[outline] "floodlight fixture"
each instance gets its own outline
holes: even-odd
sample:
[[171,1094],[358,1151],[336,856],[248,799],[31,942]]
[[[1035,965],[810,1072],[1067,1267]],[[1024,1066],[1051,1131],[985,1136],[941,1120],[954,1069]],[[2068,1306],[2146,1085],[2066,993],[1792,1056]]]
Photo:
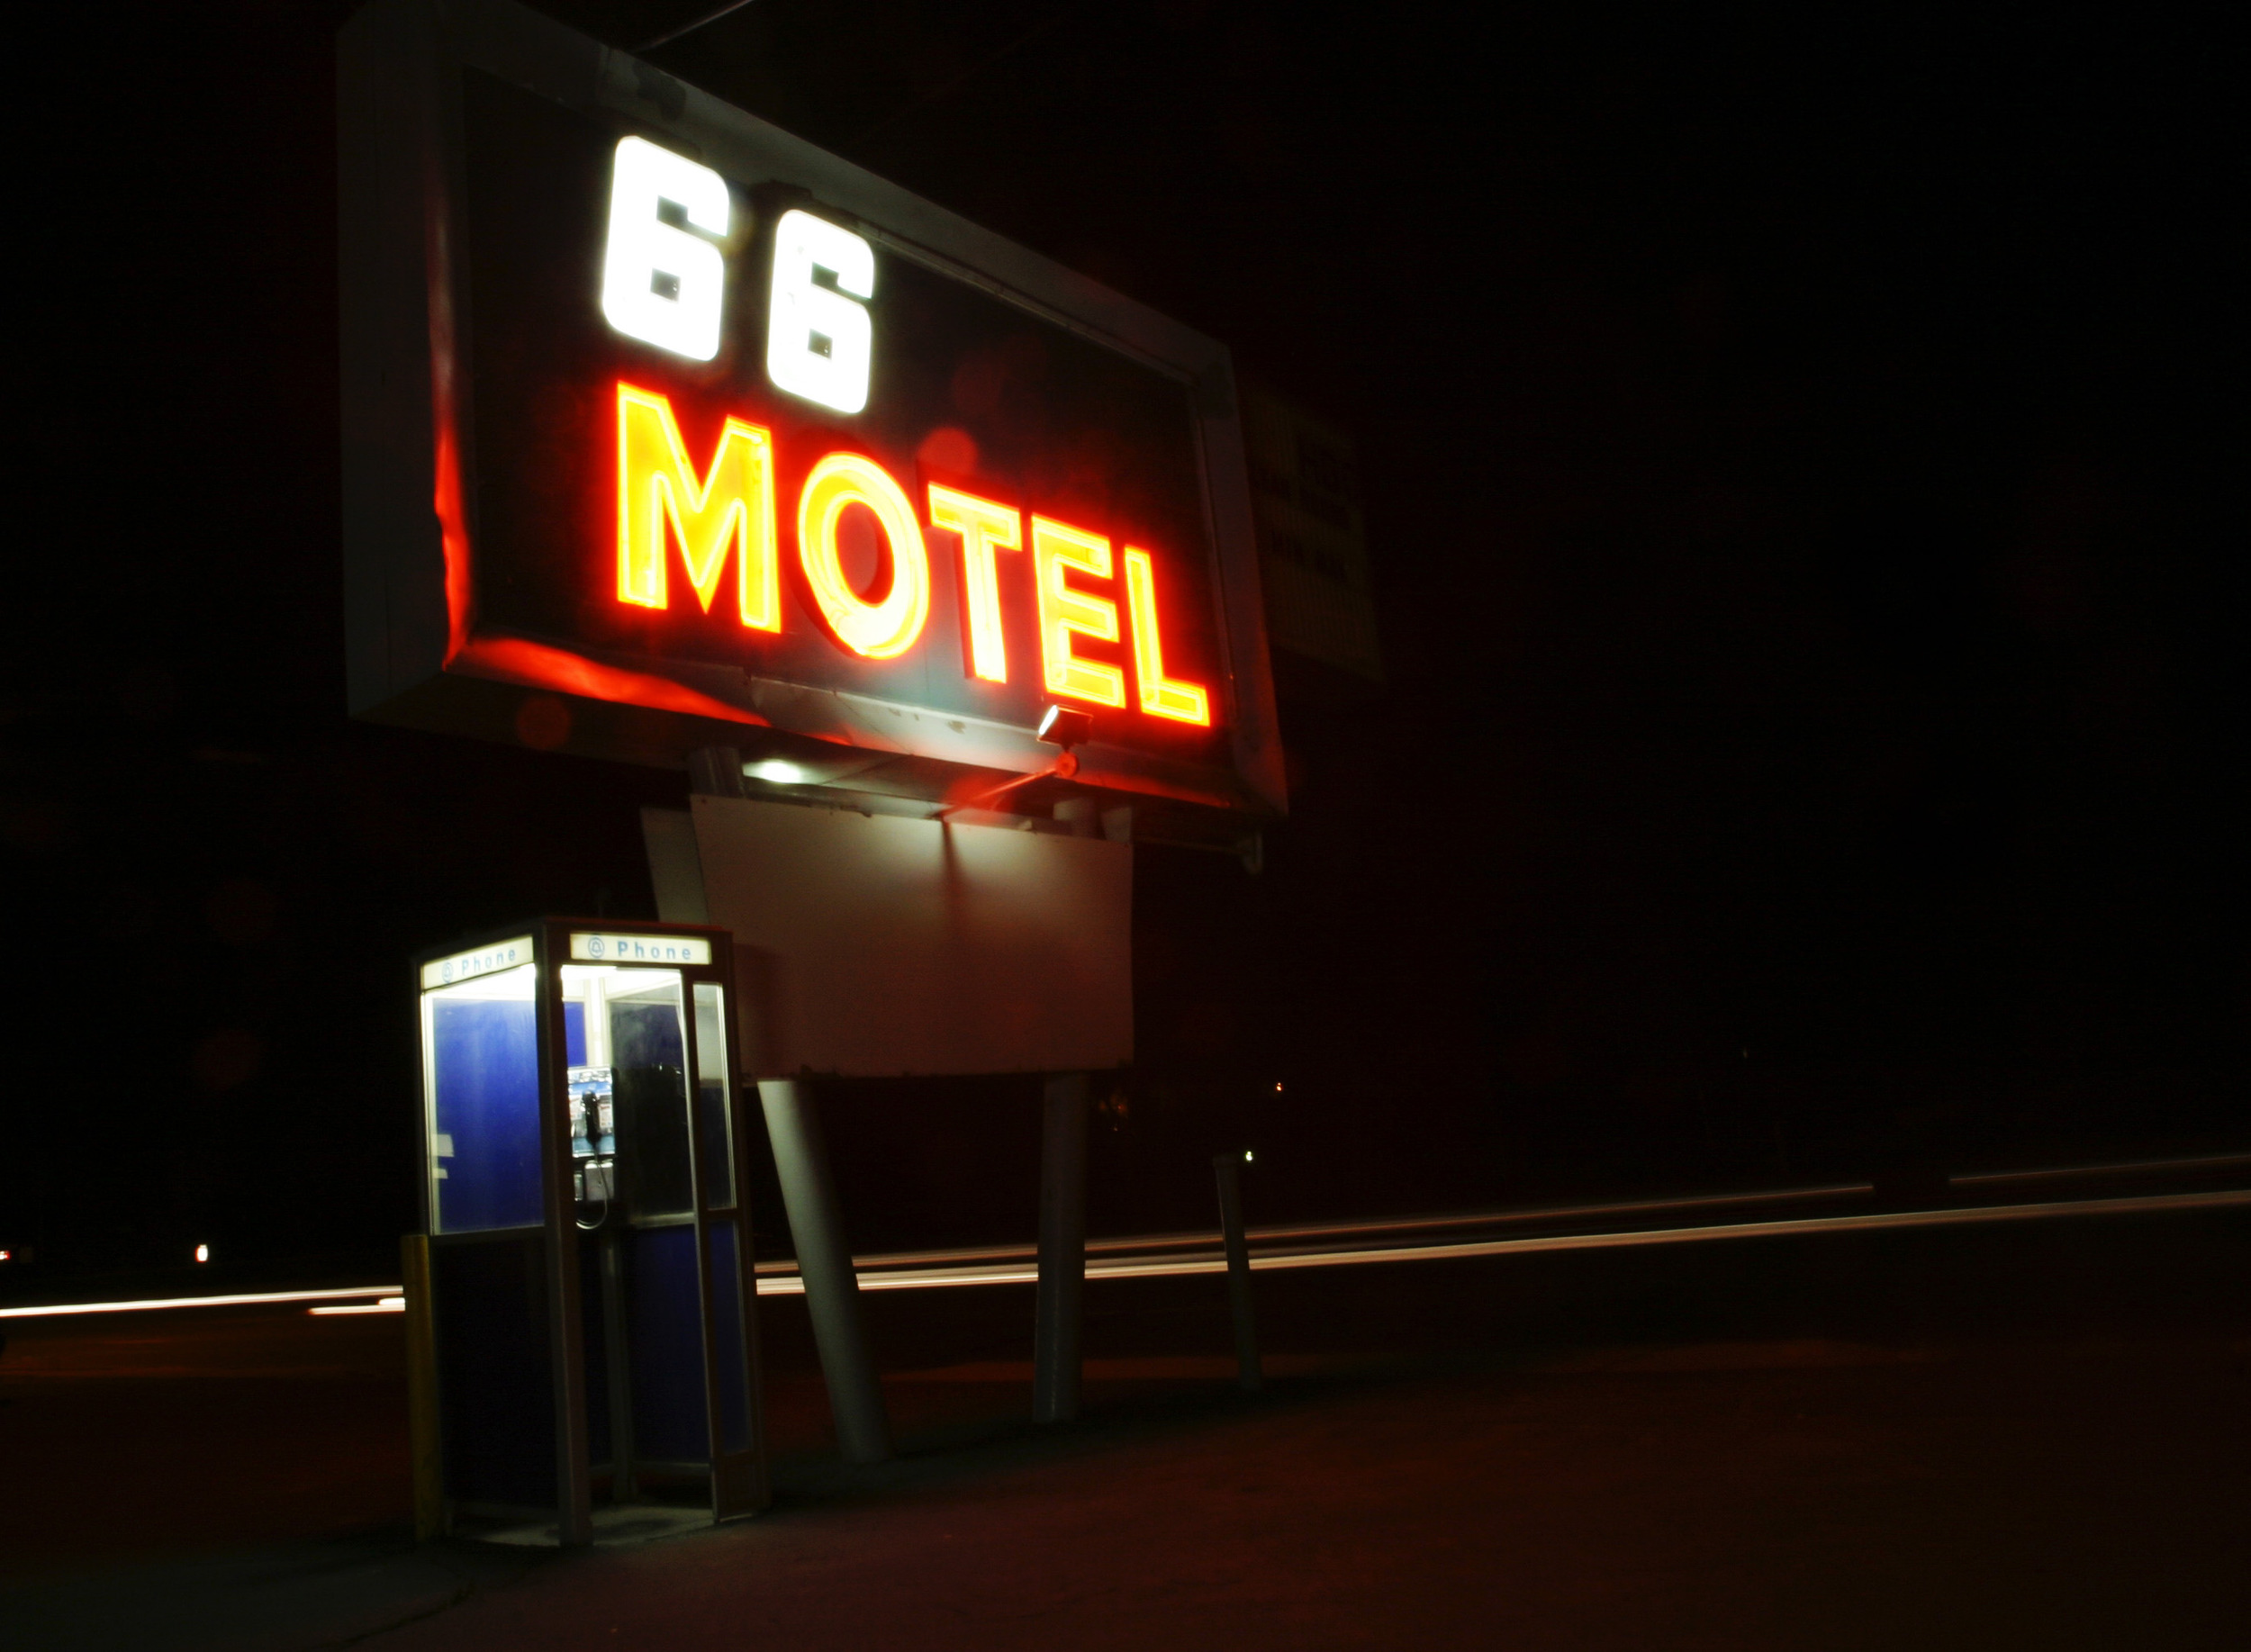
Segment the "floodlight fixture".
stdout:
[[1037,727],[1036,737],[1042,742],[1058,745],[1066,751],[1090,739],[1092,732],[1092,718],[1089,713],[1050,703]]
[[1042,780],[1070,780],[1077,774],[1080,763],[1071,748],[1089,739],[1092,730],[1092,718],[1087,713],[1050,703],[1035,732],[1039,740],[1062,748],[1055,761],[1046,768],[1013,780],[938,809],[932,817],[943,822],[967,808],[992,809],[1018,790]]

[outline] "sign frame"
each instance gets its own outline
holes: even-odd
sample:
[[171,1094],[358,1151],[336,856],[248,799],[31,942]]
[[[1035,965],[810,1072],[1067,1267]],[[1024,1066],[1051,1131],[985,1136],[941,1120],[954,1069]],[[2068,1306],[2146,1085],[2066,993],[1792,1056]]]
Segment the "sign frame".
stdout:
[[375,0],[345,24],[339,40],[339,286],[348,707],[360,718],[514,742],[525,737],[527,700],[551,694],[565,701],[561,750],[676,768],[701,747],[826,761],[840,788],[941,801],[972,772],[1036,775],[1056,757],[1033,729],[708,664],[570,653],[480,627],[475,611],[475,318],[470,312],[463,71],[473,68],[615,127],[695,156],[740,185],[791,185],[888,254],[915,261],[1110,349],[1183,384],[1193,413],[1219,651],[1215,695],[1225,710],[1228,762],[1200,765],[1095,740],[1077,749],[1079,785],[1272,820],[1287,808],[1249,481],[1232,361],[1224,345],[623,53],[506,0]]

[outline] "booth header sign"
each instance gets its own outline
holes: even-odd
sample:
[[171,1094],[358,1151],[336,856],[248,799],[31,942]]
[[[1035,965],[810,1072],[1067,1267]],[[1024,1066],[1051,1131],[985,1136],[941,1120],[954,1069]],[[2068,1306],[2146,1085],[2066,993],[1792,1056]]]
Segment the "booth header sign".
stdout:
[[533,938],[527,934],[426,962],[420,969],[420,984],[425,990],[454,984],[530,964],[534,960]]
[[966,767],[1031,772],[1054,755],[1033,734],[1050,705],[1092,714],[1080,781],[1261,813],[1282,806],[1243,456],[1226,352],[1211,341],[641,64],[502,1],[377,0],[344,32],[341,104],[347,536],[354,711],[384,719],[665,763],[705,744],[801,753],[808,739],[866,753],[908,790]]
[[612,963],[707,966],[711,962],[710,943],[701,937],[598,932],[573,932],[569,938],[569,955],[574,961]]

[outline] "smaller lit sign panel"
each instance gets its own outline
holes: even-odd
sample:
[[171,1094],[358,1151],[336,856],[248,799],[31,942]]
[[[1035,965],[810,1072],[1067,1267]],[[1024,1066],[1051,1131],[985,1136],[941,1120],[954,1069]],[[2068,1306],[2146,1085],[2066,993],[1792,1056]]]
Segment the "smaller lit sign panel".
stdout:
[[426,990],[522,967],[534,961],[533,937],[526,934],[426,962],[420,970],[420,984]]
[[601,932],[573,932],[569,938],[569,955],[574,961],[624,964],[638,964],[708,966],[711,961],[710,942],[697,936]]
[[720,743],[761,761],[803,760],[808,739],[863,750],[876,789],[941,799],[963,770],[1036,771],[1054,756],[1034,733],[1056,705],[1092,717],[1079,776],[1089,784],[1260,814],[1282,806],[1246,480],[1226,354],[1216,345],[741,113],[501,0],[379,0],[346,29],[343,78],[346,511],[355,711],[379,718],[509,737],[528,694],[551,697],[537,744],[663,762]]

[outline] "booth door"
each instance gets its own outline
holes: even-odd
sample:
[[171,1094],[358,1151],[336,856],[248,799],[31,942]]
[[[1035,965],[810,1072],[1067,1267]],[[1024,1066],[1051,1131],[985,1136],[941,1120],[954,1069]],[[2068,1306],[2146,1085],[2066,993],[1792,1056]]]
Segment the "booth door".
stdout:
[[698,1205],[715,1518],[754,1512],[766,1502],[756,1381],[754,1323],[755,1286],[743,1169],[743,1133],[730,1043],[735,1023],[721,984],[710,980],[692,983],[691,1027],[696,1078]]
[[[551,1342],[552,1297],[544,1202],[536,1003],[538,970],[530,963],[423,990],[420,1004],[424,1077],[425,1170],[430,1244],[431,1295],[445,1495],[458,1505],[553,1507],[558,1496]],[[492,950],[532,950],[529,936]]]
[[734,1088],[728,1078],[723,993],[718,983],[692,981],[677,970],[573,967],[566,1016],[574,1089],[588,1092],[573,1116],[592,1155],[614,1164],[614,1199],[593,1224],[613,1223],[622,1292],[625,1414],[608,1432],[615,1472],[633,1479],[680,1470],[709,1471],[715,1518],[754,1511],[763,1501],[756,1448],[748,1289],[753,1284],[739,1199]]

